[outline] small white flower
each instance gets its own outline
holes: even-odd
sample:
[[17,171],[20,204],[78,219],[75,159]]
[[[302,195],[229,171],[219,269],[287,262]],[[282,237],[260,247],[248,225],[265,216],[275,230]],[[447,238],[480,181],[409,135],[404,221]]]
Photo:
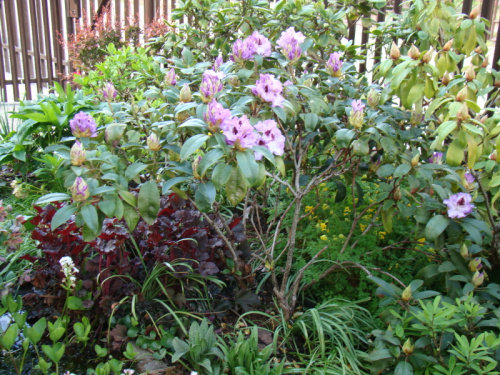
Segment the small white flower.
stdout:
[[197,375],[199,374],[195,371],[193,371],[189,374],[192,375]]

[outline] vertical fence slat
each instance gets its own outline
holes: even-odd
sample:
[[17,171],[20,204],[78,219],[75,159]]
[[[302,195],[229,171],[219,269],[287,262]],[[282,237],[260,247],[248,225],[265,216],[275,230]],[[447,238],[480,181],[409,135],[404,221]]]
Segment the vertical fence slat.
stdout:
[[397,14],[401,14],[401,0],[394,0],[394,13]]
[[[136,23],[140,25],[140,20],[141,22],[140,16],[139,5],[139,0],[134,0],[134,11],[133,18],[134,18]],[[152,0],[148,0],[150,1]]]
[[144,25],[150,24],[154,18],[155,12],[155,7],[154,0],[149,0],[144,2]]
[[49,11],[47,1],[42,1],[42,8],[44,33],[44,37],[46,58],[47,70],[48,82],[49,86],[53,86],[54,70],[54,66],[52,49],[50,37],[49,16]]
[[496,37],[494,54],[493,59],[492,68],[498,71],[499,69],[500,71],[500,66],[499,62],[500,58],[500,22],[498,22],[497,36]]
[[63,73],[63,58],[62,51],[57,40],[57,36],[60,29],[61,31],[60,12],[57,0],[51,0],[51,15],[52,33],[48,35],[51,39],[53,46],[55,55],[56,71],[56,77],[54,77],[57,82],[62,83],[61,77],[58,73]]
[[121,12],[121,0],[115,0],[114,6],[115,12],[115,23],[122,25]]
[[[4,61],[3,45],[6,40],[6,31],[3,22],[0,28],[0,99],[4,101],[8,102],[7,91],[5,80],[5,75],[6,71]],[[0,1],[0,19],[4,20],[3,13],[3,8],[2,6],[4,2]]]
[[169,21],[172,22],[172,13],[173,11],[176,7],[176,0],[171,0],[170,10],[169,17]]
[[39,41],[39,26],[36,21],[37,19],[37,14],[36,9],[35,0],[30,0],[30,5],[31,9],[30,13],[32,34],[33,34],[33,40],[34,64],[35,78],[37,86],[37,90],[39,93],[42,89],[42,74],[40,54]]
[[17,41],[17,33],[13,24],[13,20],[15,20],[14,4],[9,1],[4,2],[6,7],[5,9],[7,25],[7,31],[9,38],[9,52],[11,72],[13,86],[14,100],[18,100],[19,98],[18,76],[17,57],[16,53],[15,48]]
[[368,43],[369,39],[369,28],[367,27],[363,27],[362,32],[361,42],[361,46],[364,46],[365,56],[366,54],[364,62],[360,64],[360,73],[364,73],[366,71],[368,56],[366,47]]
[[129,26],[130,24],[130,0],[125,0],[124,9],[125,27]]
[[[374,56],[374,63],[378,63],[381,59],[382,53],[382,42],[380,36],[378,36],[375,43],[376,45]],[[378,12],[377,17],[377,22],[381,22],[385,21],[386,11],[386,7],[384,7]]]
[[472,0],[464,0],[463,3],[462,9],[462,13],[467,15],[470,14],[472,7]]

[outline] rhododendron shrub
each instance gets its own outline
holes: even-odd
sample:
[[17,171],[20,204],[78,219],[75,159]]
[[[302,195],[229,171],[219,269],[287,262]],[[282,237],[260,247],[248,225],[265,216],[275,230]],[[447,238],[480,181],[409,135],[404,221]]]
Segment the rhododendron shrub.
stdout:
[[[274,293],[288,320],[296,308],[298,290],[306,290],[330,273],[355,267],[370,275],[381,270],[369,269],[349,258],[363,236],[381,227],[389,234],[397,217],[412,218],[417,224],[404,243],[423,238],[441,248],[451,230],[458,229],[462,239],[482,246],[494,242],[495,202],[500,194],[495,150],[499,147],[496,115],[478,120],[484,112],[477,97],[491,94],[495,102],[498,89],[493,85],[495,73],[476,65],[478,45],[485,48],[479,19],[465,24],[477,38],[464,44],[464,38],[454,40],[456,52],[474,59],[460,76],[458,62],[440,39],[427,42],[399,45],[390,40],[383,46],[388,55],[375,66],[373,78],[359,74],[355,63],[356,47],[341,42],[346,30],[340,16],[321,2],[304,4],[300,16],[283,17],[298,13],[295,2],[279,2],[267,20],[236,29],[226,38],[206,47],[198,34],[207,22],[186,30],[185,41],[177,45],[178,35],[173,31],[165,36],[165,53],[126,77],[137,88],[128,92],[129,102],[120,102],[108,95],[96,108],[94,115],[104,119],[95,136],[84,127],[76,133],[85,148],[85,160],[78,158],[79,166],[71,169],[68,155],[65,182],[68,189],[85,181],[88,193],[70,195],[76,188],[43,200],[70,199],[70,208],[58,212],[56,225],[75,213],[87,241],[99,237],[105,217],[125,220],[130,231],[135,229],[140,217],[149,225],[157,223],[161,196],[175,193],[198,208],[209,225],[217,227],[227,251],[221,262],[241,286],[252,272],[245,269],[238,241],[232,236],[228,218],[235,212],[242,213],[243,230],[251,230],[257,239],[254,251],[255,267],[269,271]],[[293,265],[297,253],[308,245],[298,240],[301,220],[314,220],[314,207],[306,211],[302,200],[328,185],[336,203],[350,206],[349,229],[338,249],[329,242],[308,260],[300,270]],[[371,202],[365,202],[361,181],[377,184],[377,197]],[[320,278],[304,284],[304,275],[310,267],[322,263]],[[460,198],[450,211],[447,206],[458,193],[470,194],[470,199]],[[338,255],[337,261],[322,262],[326,253]],[[372,221],[360,231],[360,220],[370,215]],[[330,25],[331,29],[308,27],[311,23]],[[290,228],[283,228],[284,218],[290,218]],[[464,173],[471,173],[475,181],[469,182]],[[139,190],[137,196],[129,194],[132,187]],[[457,92],[466,88],[466,98]],[[206,33],[207,40],[216,34]]]

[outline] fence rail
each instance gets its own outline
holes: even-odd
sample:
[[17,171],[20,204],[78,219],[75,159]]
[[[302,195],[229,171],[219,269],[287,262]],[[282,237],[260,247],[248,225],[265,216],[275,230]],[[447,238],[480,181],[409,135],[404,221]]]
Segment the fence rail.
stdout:
[[[45,91],[56,82],[63,83],[64,77],[70,73],[71,68],[68,61],[68,50],[59,43],[61,39],[65,40],[84,22],[92,23],[97,15],[101,14],[105,9],[109,9],[112,19],[125,27],[136,24],[143,26],[154,20],[157,15],[168,20],[176,4],[176,0],[0,0],[0,102],[18,101],[20,99],[32,99],[37,93]],[[482,0],[481,16],[489,20],[492,26],[493,35],[500,35],[500,22],[495,21],[499,0]],[[370,40],[369,29],[353,23],[349,25],[348,39],[366,45]],[[393,13],[400,14],[405,5],[402,0],[394,0],[380,12],[374,14],[374,19],[380,22]],[[382,52],[380,48],[376,48],[374,56],[367,57],[359,66],[361,72],[370,68],[380,57]],[[494,68],[498,69],[497,63],[500,59],[500,38],[495,38],[496,46],[493,59]],[[462,12],[468,14],[472,8],[473,0],[463,0]]]

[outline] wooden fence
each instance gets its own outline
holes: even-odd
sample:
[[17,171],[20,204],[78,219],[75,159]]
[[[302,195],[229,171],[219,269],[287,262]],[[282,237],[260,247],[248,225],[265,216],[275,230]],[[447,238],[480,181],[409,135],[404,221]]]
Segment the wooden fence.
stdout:
[[[83,15],[93,16],[100,13],[109,6],[113,20],[126,26],[134,22],[142,26],[153,20],[158,15],[168,20],[177,0],[0,0],[0,101],[8,102],[34,98],[37,93],[45,91],[56,82],[62,83],[64,76],[70,73],[70,68],[68,61],[68,51],[58,42],[61,38],[65,40],[83,21]],[[349,27],[348,39],[366,46],[370,37],[369,29],[359,27],[353,22]],[[400,14],[404,2],[400,0],[393,0],[388,8],[373,15],[378,21],[382,21],[392,13]],[[497,9],[499,0],[483,0],[481,16],[491,21]],[[371,59],[360,64],[360,70],[365,71],[381,53],[379,49]],[[500,56],[500,38],[496,38],[496,46],[493,59],[495,69]],[[472,7],[473,0],[463,0],[463,13],[468,14]],[[92,17],[87,17],[87,22],[92,22]],[[500,22],[498,22],[498,30],[500,33]],[[361,36],[356,34],[361,32]]]

